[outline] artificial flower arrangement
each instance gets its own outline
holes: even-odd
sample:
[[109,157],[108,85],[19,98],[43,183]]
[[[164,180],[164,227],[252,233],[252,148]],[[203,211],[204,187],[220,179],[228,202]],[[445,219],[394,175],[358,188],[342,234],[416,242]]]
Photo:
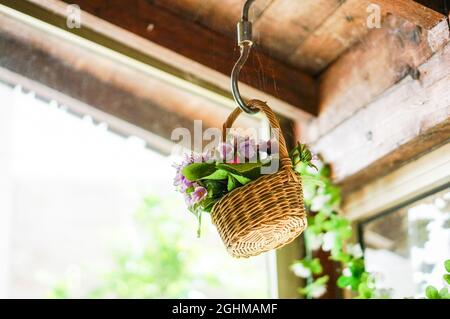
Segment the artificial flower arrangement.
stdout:
[[[182,193],[188,208],[198,219],[198,236],[200,236],[201,221],[202,213],[210,213],[217,202],[230,192],[262,177],[264,167],[268,169],[273,161],[278,161],[278,142],[274,139],[258,142],[249,136],[244,137],[232,135],[226,142],[222,142],[214,149],[204,154],[186,154],[182,163],[174,165],[176,172],[174,183],[178,191]],[[306,145],[298,143],[289,154],[294,170],[301,162],[310,167],[316,168],[312,163],[312,155]],[[299,176],[299,170],[295,170]]]
[[188,156],[177,168],[175,183],[185,197],[188,207],[198,218],[200,231],[202,212],[208,212],[229,254],[236,258],[247,258],[285,246],[297,238],[307,228],[307,217],[303,198],[302,183],[298,170],[294,170],[294,166],[303,161],[311,166],[312,155],[304,145],[298,144],[289,154],[277,116],[265,102],[258,100],[250,100],[247,105],[252,109],[264,113],[270,125],[271,140],[258,142],[250,137],[230,134],[230,129],[242,110],[238,107],[231,113],[223,124],[222,143],[205,154]]

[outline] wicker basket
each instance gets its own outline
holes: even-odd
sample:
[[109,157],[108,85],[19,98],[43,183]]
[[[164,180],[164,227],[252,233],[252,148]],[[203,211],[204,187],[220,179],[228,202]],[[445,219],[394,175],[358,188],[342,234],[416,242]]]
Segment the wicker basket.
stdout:
[[[234,257],[246,257],[255,256],[267,251],[279,248],[291,242],[302,233],[307,224],[306,215],[304,207],[302,189],[300,180],[294,171],[288,153],[284,137],[279,133],[280,168],[278,172],[269,175],[265,175],[254,181],[227,194],[216,203],[212,210],[211,217],[229,253]],[[280,125],[274,113],[267,104],[258,100],[249,101],[250,106],[258,108],[265,113],[270,123],[271,127],[280,130]],[[226,132],[242,111],[238,108],[232,112],[223,126],[223,139],[226,140]]]

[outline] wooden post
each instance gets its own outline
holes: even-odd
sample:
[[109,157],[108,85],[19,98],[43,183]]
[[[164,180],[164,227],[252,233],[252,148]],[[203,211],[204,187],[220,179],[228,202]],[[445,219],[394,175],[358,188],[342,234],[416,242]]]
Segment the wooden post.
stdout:
[[[301,236],[290,244],[276,251],[276,263],[277,273],[278,295],[279,298],[299,298],[300,296],[297,290],[304,285],[304,280],[294,275],[292,271],[289,270],[290,266],[294,261],[302,258],[305,254],[303,236]],[[297,140],[295,123],[286,119],[282,120],[280,118],[280,125],[284,135],[288,149],[289,150],[295,145]]]

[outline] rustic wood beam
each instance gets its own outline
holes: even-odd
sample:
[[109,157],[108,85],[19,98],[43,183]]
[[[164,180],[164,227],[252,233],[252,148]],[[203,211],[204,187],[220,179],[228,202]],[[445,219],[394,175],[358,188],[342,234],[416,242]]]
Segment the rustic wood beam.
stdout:
[[[67,3],[57,0],[26,0],[18,2],[13,2],[6,0],[0,0],[0,4],[6,9],[10,8],[37,19],[106,48],[153,68],[161,75],[163,81],[168,81],[173,84],[195,94],[200,95],[216,104],[225,105],[232,109],[236,105],[231,96],[230,89],[230,77],[197,62],[136,34],[83,11],[81,12],[82,28],[67,28]],[[279,115],[292,119],[306,119],[313,116],[303,110],[262,91],[241,82],[241,91],[244,97],[251,98],[257,97],[269,103]]]
[[[219,1],[215,0],[152,0],[156,5],[161,6],[174,13],[180,16],[187,17],[189,20],[197,22],[219,33],[224,34],[235,39],[236,33],[236,25],[241,16],[243,1],[239,0],[223,0]],[[269,7],[278,0],[256,0],[250,8],[250,20],[255,24],[264,12]]]
[[334,179],[342,185],[345,193],[351,192],[361,185],[381,176],[437,146],[450,142],[450,93],[448,89],[450,84],[450,43],[444,47],[412,74],[420,74],[420,78],[408,76],[375,100],[360,110],[313,144],[313,149],[322,155],[326,161],[331,163],[334,169]]
[[[238,52],[235,40],[205,28],[198,24],[188,20],[150,1],[142,0],[119,1],[115,0],[110,1],[66,0],[67,3],[79,5],[82,10],[156,43],[228,76],[238,56]],[[316,83],[313,78],[283,62],[275,59],[262,52],[256,48],[242,72],[242,82],[259,89],[281,100],[291,104],[311,114],[317,114],[316,91]]]
[[443,14],[445,15],[449,15],[450,11],[450,0],[414,0],[414,1],[423,5],[433,10]]
[[[84,104],[94,107],[103,112],[114,116],[133,125],[170,141],[172,129],[183,126],[193,132],[193,119],[203,120],[203,128],[214,127],[220,128],[230,111],[227,107],[218,106],[203,98],[196,96],[153,77],[144,70],[138,70],[99,53],[92,47],[85,47],[83,43],[73,42],[48,33],[36,27],[17,20],[4,14],[0,14],[0,67],[8,71],[8,79],[14,78],[9,74],[17,74],[16,79],[24,78],[49,88],[48,92],[58,92]],[[254,126],[258,123],[255,118],[244,117],[240,122],[245,126]]]
[[[349,0],[345,1],[337,1],[339,4],[318,27],[312,22],[313,32],[303,39],[297,47],[295,51],[290,53],[289,61],[293,64],[313,74],[318,74],[333,62],[350,47],[359,42],[364,42],[366,34],[370,31],[367,22],[369,15],[368,9],[371,4],[377,4],[381,6],[381,13],[383,18],[390,13],[430,30],[430,26],[426,23],[435,20],[435,14],[440,12],[434,11],[412,0]],[[330,4],[323,3],[323,8],[331,8]],[[448,14],[447,8],[439,10],[447,15]],[[319,14],[310,14],[316,16],[320,19]],[[432,7],[439,7],[436,3]],[[269,9],[265,15],[269,14]]]
[[304,137],[307,141],[312,142],[324,135],[372,101],[386,90],[406,76],[421,77],[416,68],[428,59],[448,42],[450,34],[446,17],[429,9],[425,8],[429,15],[427,20],[420,15],[410,16],[413,22],[391,15],[385,19],[382,28],[372,30],[367,36],[364,41],[354,47],[342,56],[321,76],[319,101],[320,109],[320,116],[310,121]]
[[[331,0],[304,0],[300,1],[284,0],[275,0],[262,14],[254,24],[254,32],[257,36],[258,40],[258,44],[266,48],[270,48],[271,53],[280,58],[284,58],[293,54],[297,47],[299,47],[308,37],[315,30],[341,5],[341,1]],[[301,67],[309,64],[299,58],[289,61],[294,65]]]
[[371,0],[374,4],[378,4],[384,12],[400,17],[425,29],[429,34],[431,42],[433,37],[439,37],[439,32],[444,30],[444,28],[439,29],[435,29],[437,24],[441,22],[447,14],[440,13],[439,11],[431,9],[417,1],[409,0],[398,0],[394,1],[384,0]]
[[300,65],[302,69],[306,70],[313,74],[318,74],[340,56],[345,50],[364,38],[369,31],[366,24],[368,14],[366,10],[371,2],[368,0],[349,0],[345,1],[336,1],[342,4],[313,32],[306,38],[290,56],[289,61],[296,65]]

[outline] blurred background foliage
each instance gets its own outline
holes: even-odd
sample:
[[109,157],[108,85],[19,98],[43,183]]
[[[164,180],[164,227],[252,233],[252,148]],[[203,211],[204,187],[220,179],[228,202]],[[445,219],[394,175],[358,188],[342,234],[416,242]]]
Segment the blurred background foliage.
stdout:
[[[190,236],[190,232],[185,230],[191,228],[188,223],[174,222],[170,212],[177,208],[170,199],[162,200],[155,196],[149,196],[144,199],[142,204],[135,214],[135,218],[140,238],[140,247],[131,247],[125,251],[117,252],[114,257],[114,268],[103,275],[101,280],[101,284],[88,293],[87,298],[184,298],[196,296],[195,286],[219,287],[220,281],[212,269],[207,273],[200,273],[196,271],[196,260],[199,251]],[[64,279],[54,287],[49,296],[51,298],[72,298],[68,283]]]

